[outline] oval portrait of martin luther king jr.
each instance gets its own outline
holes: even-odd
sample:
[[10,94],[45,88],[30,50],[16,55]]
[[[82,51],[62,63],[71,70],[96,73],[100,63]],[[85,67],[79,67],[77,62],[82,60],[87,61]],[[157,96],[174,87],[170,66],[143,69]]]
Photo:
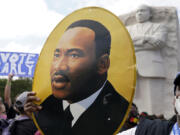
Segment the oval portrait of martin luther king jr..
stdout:
[[97,7],[88,7],[76,11],[65,17],[56,27],[49,36],[42,50],[36,67],[33,85],[33,90],[41,100],[38,104],[42,106],[41,110],[33,113],[33,118],[37,126],[43,134],[48,135],[111,135],[117,133],[123,124],[128,113],[133,97],[136,80],[135,58],[133,45],[129,35],[123,24],[121,22],[115,15],[105,9]]

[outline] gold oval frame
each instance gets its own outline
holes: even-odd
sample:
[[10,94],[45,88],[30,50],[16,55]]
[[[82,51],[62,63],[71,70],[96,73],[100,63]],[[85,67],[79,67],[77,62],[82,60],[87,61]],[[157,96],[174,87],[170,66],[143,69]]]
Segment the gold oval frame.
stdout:
[[[111,35],[111,45],[110,62],[111,60],[110,68],[108,71],[108,79],[112,84],[119,94],[123,96],[129,103],[128,109],[124,118],[116,132],[114,134],[121,128],[128,114],[132,101],[134,95],[136,80],[136,65],[135,54],[132,41],[129,34],[119,18],[109,11],[103,8],[97,7],[87,7],[75,11],[69,15],[64,18],[55,28],[51,33],[48,38],[40,54],[36,67],[34,75],[33,85],[33,89],[37,94],[37,96],[42,100],[36,104],[41,104],[48,96],[52,94],[50,78],[50,68],[53,57],[54,50],[60,38],[68,26],[73,22],[84,19],[89,19],[97,21],[103,24],[110,31]],[[34,117],[33,118],[38,128],[38,125]]]

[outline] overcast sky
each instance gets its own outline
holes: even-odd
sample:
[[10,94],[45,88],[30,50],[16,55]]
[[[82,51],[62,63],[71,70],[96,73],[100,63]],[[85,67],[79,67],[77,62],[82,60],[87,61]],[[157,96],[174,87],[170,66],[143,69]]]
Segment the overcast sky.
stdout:
[[136,9],[138,5],[145,4],[152,6],[171,6],[176,7],[179,14],[180,14],[180,0],[0,0],[0,51],[26,52],[33,53],[40,53],[41,50],[47,38],[50,33],[59,22],[66,16],[75,10],[83,7],[92,6],[97,6],[105,8],[109,10],[118,16]]

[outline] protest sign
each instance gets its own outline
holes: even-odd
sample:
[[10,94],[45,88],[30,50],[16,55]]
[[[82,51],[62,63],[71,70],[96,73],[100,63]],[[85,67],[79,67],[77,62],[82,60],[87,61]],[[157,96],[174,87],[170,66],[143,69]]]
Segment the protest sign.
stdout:
[[12,73],[17,76],[22,77],[33,77],[34,72],[36,64],[38,58],[38,54],[30,53],[11,52],[0,52],[0,74],[1,76],[5,76],[9,74],[10,73]]

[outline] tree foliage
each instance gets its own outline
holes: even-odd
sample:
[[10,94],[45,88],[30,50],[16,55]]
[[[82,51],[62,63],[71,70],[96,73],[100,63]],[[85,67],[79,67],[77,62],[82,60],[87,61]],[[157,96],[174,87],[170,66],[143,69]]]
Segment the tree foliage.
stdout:
[[[32,79],[30,78],[18,78],[20,79],[12,80],[11,87],[11,96],[12,102],[16,96],[17,95],[23,92],[24,91],[31,91],[32,89]],[[8,79],[0,79],[0,95],[3,99],[4,97],[4,90],[7,80]]]

